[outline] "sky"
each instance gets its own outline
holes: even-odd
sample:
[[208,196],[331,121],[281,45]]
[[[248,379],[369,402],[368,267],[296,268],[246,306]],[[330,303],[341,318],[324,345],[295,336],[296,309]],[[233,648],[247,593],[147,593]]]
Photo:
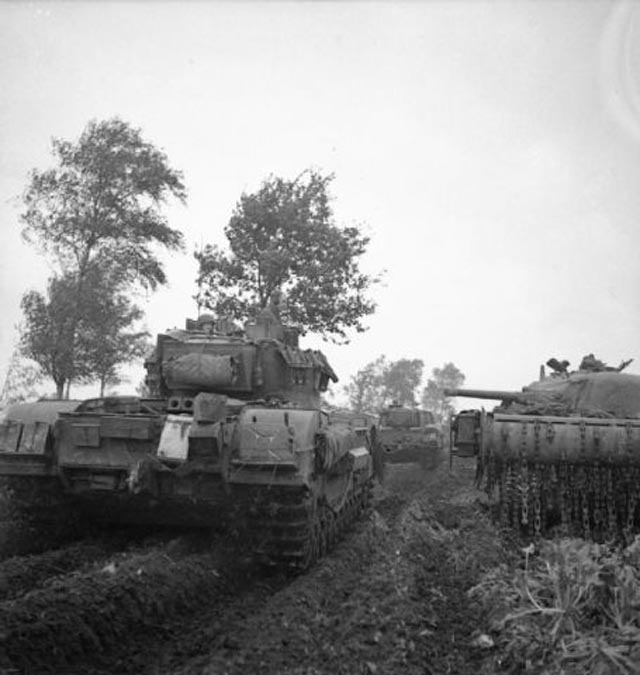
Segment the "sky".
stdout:
[[[427,379],[432,369],[453,361],[472,388],[517,389],[537,378],[540,365],[553,355],[576,366],[587,352],[613,365],[633,357],[628,373],[640,371],[640,2],[516,2],[475,0],[392,2],[55,2],[0,2],[0,382],[17,339],[21,295],[29,289],[44,290],[53,267],[21,238],[21,198],[30,169],[52,167],[51,138],[77,139],[88,121],[119,117],[142,130],[143,138],[165,151],[173,167],[183,172],[188,194],[187,205],[169,204],[165,210],[171,226],[185,233],[185,254],[162,254],[170,285],[141,299],[149,332],[156,333],[196,315],[194,250],[207,243],[225,244],[223,231],[242,192],[254,192],[270,174],[292,179],[309,166],[336,175],[331,187],[336,224],[357,226],[372,239],[361,267],[372,274],[385,270],[384,283],[372,291],[378,307],[365,333],[351,333],[349,345],[337,346],[308,335],[303,346],[324,350],[340,378],[334,394],[361,368],[378,357],[423,359]],[[141,380],[142,369],[133,368],[119,393],[130,393]]]

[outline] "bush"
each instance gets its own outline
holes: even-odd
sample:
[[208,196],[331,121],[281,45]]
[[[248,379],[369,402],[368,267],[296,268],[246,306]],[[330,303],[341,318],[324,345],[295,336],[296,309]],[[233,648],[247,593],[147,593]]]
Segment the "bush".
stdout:
[[523,550],[525,564],[515,572],[503,565],[486,574],[478,585],[469,591],[469,596],[482,601],[489,613],[491,624],[502,658],[495,666],[499,670],[556,673],[638,673],[640,661],[640,535],[631,545],[622,550],[577,539],[543,541],[538,552],[531,546]]

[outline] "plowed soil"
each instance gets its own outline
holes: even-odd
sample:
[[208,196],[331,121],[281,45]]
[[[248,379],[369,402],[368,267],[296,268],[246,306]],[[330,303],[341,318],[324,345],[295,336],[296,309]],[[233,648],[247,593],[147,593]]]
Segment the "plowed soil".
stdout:
[[108,550],[101,544],[82,542],[40,555],[9,558],[0,564],[0,673],[17,674],[159,675],[288,674],[292,675],[416,673],[488,673],[492,647],[479,639],[485,619],[482,608],[471,601],[467,594],[484,572],[511,556],[513,547],[500,536],[488,517],[482,494],[473,489],[474,465],[458,460],[451,471],[447,459],[427,472],[412,464],[389,466],[384,486],[377,488],[373,510],[323,559],[308,572],[294,577],[264,569],[232,537],[186,537],[124,545],[119,551]]

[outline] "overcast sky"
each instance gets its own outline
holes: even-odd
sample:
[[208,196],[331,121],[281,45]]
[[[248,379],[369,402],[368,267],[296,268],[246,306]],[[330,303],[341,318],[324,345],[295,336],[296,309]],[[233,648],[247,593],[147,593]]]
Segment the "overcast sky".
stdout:
[[187,205],[168,208],[171,225],[185,233],[187,254],[165,257],[170,287],[142,300],[152,334],[196,314],[193,249],[203,243],[224,243],[223,230],[242,191],[254,191],[270,173],[292,179],[308,166],[337,174],[333,187],[335,219],[341,225],[359,224],[372,238],[363,268],[374,273],[386,268],[385,284],[374,291],[378,306],[365,334],[353,334],[349,346],[337,347],[309,337],[304,345],[325,350],[343,383],[375,357],[424,359],[426,372],[451,360],[464,372],[468,387],[518,388],[536,378],[540,364],[555,355],[576,365],[589,352],[612,364],[634,357],[630,372],[640,371],[640,2],[457,2],[144,2],[0,3],[0,310],[0,377],[4,372],[17,335],[20,296],[31,288],[44,290],[50,267],[20,239],[19,199],[30,169],[51,166],[51,137],[76,140],[89,120],[118,116],[142,130],[144,138],[166,151],[173,167],[182,171],[189,194]]

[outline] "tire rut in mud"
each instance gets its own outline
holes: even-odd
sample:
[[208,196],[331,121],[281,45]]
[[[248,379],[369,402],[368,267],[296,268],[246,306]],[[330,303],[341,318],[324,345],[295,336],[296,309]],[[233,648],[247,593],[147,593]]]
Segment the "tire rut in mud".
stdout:
[[485,570],[492,567],[505,556],[497,533],[484,513],[478,493],[473,488],[473,469],[465,466],[459,474],[449,472],[446,466],[430,474],[418,474],[414,467],[399,467],[392,471],[386,488],[379,493],[375,513],[314,568],[237,616],[226,614],[226,638],[210,645],[203,641],[203,653],[182,662],[176,652],[150,664],[146,674],[171,672],[177,675],[239,675],[245,673],[291,675],[405,673],[412,675],[449,672],[476,674],[485,656],[472,641],[482,620],[482,608],[469,602],[467,592]]
[[68,675],[161,675],[215,675],[247,673],[311,675],[330,673],[476,673],[482,657],[470,641],[481,620],[480,609],[469,604],[466,594],[483,570],[495,564],[503,553],[491,526],[478,504],[473,485],[473,470],[468,467],[452,474],[445,465],[432,472],[420,472],[416,466],[393,468],[384,487],[376,490],[372,515],[357,524],[340,544],[306,574],[291,578],[257,566],[247,550],[231,539],[216,539],[210,552],[162,545],[146,552],[124,554],[90,573],[79,570],[46,583],[46,589],[36,589],[14,602],[1,603],[0,616],[8,609],[12,617],[0,621],[0,650],[5,649],[5,663],[16,673],[64,673]]
[[395,607],[399,597],[396,589],[407,586],[407,570],[399,571],[398,549],[404,515],[415,496],[423,490],[428,475],[411,466],[390,469],[389,487],[376,489],[374,510],[368,519],[358,522],[347,538],[305,575],[295,578],[256,604],[245,607],[245,612],[227,613],[225,635],[215,643],[207,645],[202,654],[180,664],[179,654],[167,654],[148,668],[147,673],[171,672],[181,675],[200,673],[280,673],[293,672],[352,673],[354,667],[366,666],[365,653],[384,651],[383,631],[394,622]]
[[[370,592],[368,585],[359,590],[360,579],[376,556],[380,543],[402,516],[413,496],[424,487],[425,475],[411,466],[407,473],[413,478],[401,480],[402,488],[398,490],[376,489],[375,509],[368,518],[355,524],[336,548],[306,574],[292,577],[278,573],[270,573],[259,567],[235,568],[234,580],[228,579],[223,588],[207,602],[192,607],[190,612],[172,622],[170,617],[158,626],[153,640],[141,634],[132,637],[124,647],[111,655],[111,665],[103,668],[95,665],[70,671],[71,675],[82,672],[88,675],[105,675],[115,673],[144,673],[148,675],[164,673],[187,673],[279,672],[283,664],[276,660],[281,652],[298,663],[313,660],[308,653],[308,644],[297,651],[295,633],[318,621],[329,623],[332,611],[341,616],[344,599],[351,608],[352,619],[357,625],[360,605]],[[328,607],[315,613],[311,621],[307,615],[316,597],[325,592],[339,603],[337,608]],[[336,672],[334,659],[328,672]],[[265,658],[264,666],[258,659],[258,654]],[[345,585],[335,584],[343,577]],[[394,557],[390,562],[391,567],[397,562]],[[315,652],[323,654],[322,645]]]
[[[0,670],[14,673],[139,673],[145,671],[150,647],[157,652],[177,634],[175,650],[181,663],[186,653],[201,653],[203,638],[208,644],[226,641],[225,616],[243,616],[243,607],[259,605],[275,591],[289,583],[291,577],[260,567],[244,543],[228,537],[221,537],[212,542],[204,537],[199,548],[211,546],[213,550],[193,552],[192,541],[179,550],[170,545],[142,552],[125,552],[109,555],[104,547],[83,542],[35,555],[18,556],[0,563],[0,574],[4,575],[6,591],[0,603]],[[190,646],[182,632],[190,617],[200,611],[208,616],[205,632],[195,630],[195,642]]]
[[49,579],[72,571],[94,563],[108,556],[110,551],[104,544],[98,543],[81,542],[59,549],[36,555],[16,556],[0,562],[0,601],[10,600],[39,587]]
[[11,556],[0,561],[0,601],[12,599],[43,586],[52,579],[84,569],[88,571],[93,567],[101,567],[100,562],[106,563],[107,559],[119,553],[139,553],[176,539],[178,535],[174,530],[167,528],[159,528],[153,533],[147,528],[141,528],[135,527],[113,527],[101,531],[100,536],[92,536],[87,539],[37,553]]
[[[147,541],[130,543],[132,549],[103,556],[100,548],[85,543],[40,555],[5,561],[4,569],[9,570],[28,560],[35,572],[31,585],[25,580],[22,594],[0,602],[0,672],[29,674],[91,672],[91,668],[111,668],[121,655],[126,656],[140,645],[152,642],[169,617],[181,617],[189,614],[204,603],[235,590],[235,578],[252,565],[230,542],[197,535],[164,541],[162,533]],[[71,571],[47,577],[46,567],[65,557],[69,558]],[[127,671],[118,666],[113,672],[141,672],[137,666]],[[76,558],[77,565],[73,563],[75,553],[87,559],[86,563]]]

